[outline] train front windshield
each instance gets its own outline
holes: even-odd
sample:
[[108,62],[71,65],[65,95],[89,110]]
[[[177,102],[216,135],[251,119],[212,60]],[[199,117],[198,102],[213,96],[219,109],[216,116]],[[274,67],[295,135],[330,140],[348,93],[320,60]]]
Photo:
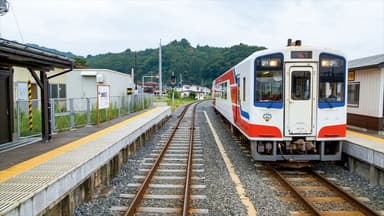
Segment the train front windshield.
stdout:
[[283,83],[283,54],[277,53],[256,58],[255,63],[255,92],[254,105],[258,107],[267,107],[280,108],[282,107]]
[[345,85],[346,67],[345,59],[342,57],[330,54],[320,54],[319,77],[319,107],[324,108],[341,107],[345,105]]

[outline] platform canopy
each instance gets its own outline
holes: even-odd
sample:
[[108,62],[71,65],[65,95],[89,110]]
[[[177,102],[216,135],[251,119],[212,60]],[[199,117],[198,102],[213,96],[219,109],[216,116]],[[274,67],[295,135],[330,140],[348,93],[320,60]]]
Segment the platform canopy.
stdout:
[[[45,51],[23,44],[7,40],[0,38],[0,71],[8,71],[9,83],[8,100],[8,110],[13,110],[13,99],[12,94],[13,78],[13,68],[14,66],[27,68],[37,83],[41,90],[41,108],[42,130],[42,139],[46,141],[51,140],[51,135],[49,118],[49,79],[71,71],[74,67],[75,61],[66,57]],[[48,77],[48,73],[56,68],[65,70]],[[9,121],[12,121],[13,117],[13,112],[10,112]],[[9,127],[10,131],[13,131],[13,123],[11,123]]]
[[74,64],[74,60],[61,56],[48,52],[22,44],[0,38],[0,62],[1,66],[17,66],[21,67],[30,68],[34,70],[43,71],[49,72],[55,68],[73,68]]

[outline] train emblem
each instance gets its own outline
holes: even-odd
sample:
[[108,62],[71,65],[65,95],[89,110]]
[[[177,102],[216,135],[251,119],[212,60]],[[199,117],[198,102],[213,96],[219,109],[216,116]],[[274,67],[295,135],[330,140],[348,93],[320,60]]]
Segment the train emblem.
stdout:
[[266,113],[263,115],[263,119],[267,122],[271,119],[272,119],[272,114],[268,113]]

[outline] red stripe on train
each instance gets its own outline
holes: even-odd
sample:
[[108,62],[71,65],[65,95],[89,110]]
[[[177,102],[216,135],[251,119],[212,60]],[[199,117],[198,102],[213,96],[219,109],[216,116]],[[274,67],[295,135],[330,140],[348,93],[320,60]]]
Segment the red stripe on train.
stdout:
[[337,137],[341,138],[346,137],[346,124],[342,124],[340,125],[335,125],[322,127],[320,131],[319,130],[318,138],[332,138]]
[[263,125],[251,124],[247,122],[241,118],[240,113],[239,107],[233,106],[233,110],[235,115],[236,115],[235,120],[236,125],[245,133],[250,137],[253,138],[267,138],[265,137],[272,138],[282,138],[282,133],[280,129],[278,127],[272,126]]
[[235,83],[234,76],[234,70],[232,69],[226,72],[216,79],[215,83],[218,84],[224,81],[229,80],[230,82],[230,84],[234,84]]

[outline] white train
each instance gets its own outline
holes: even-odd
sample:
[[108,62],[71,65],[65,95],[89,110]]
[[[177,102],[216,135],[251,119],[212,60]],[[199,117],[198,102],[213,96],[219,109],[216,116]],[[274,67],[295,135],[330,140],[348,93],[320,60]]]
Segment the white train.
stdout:
[[255,160],[264,161],[279,161],[283,160],[296,161],[318,160],[322,161],[341,160],[342,142],[346,136],[346,100],[347,74],[346,58],[341,52],[329,49],[301,46],[301,41],[292,42],[288,39],[288,46],[282,49],[258,51],[254,53],[213,81],[213,106],[220,113],[250,141],[252,155]]

